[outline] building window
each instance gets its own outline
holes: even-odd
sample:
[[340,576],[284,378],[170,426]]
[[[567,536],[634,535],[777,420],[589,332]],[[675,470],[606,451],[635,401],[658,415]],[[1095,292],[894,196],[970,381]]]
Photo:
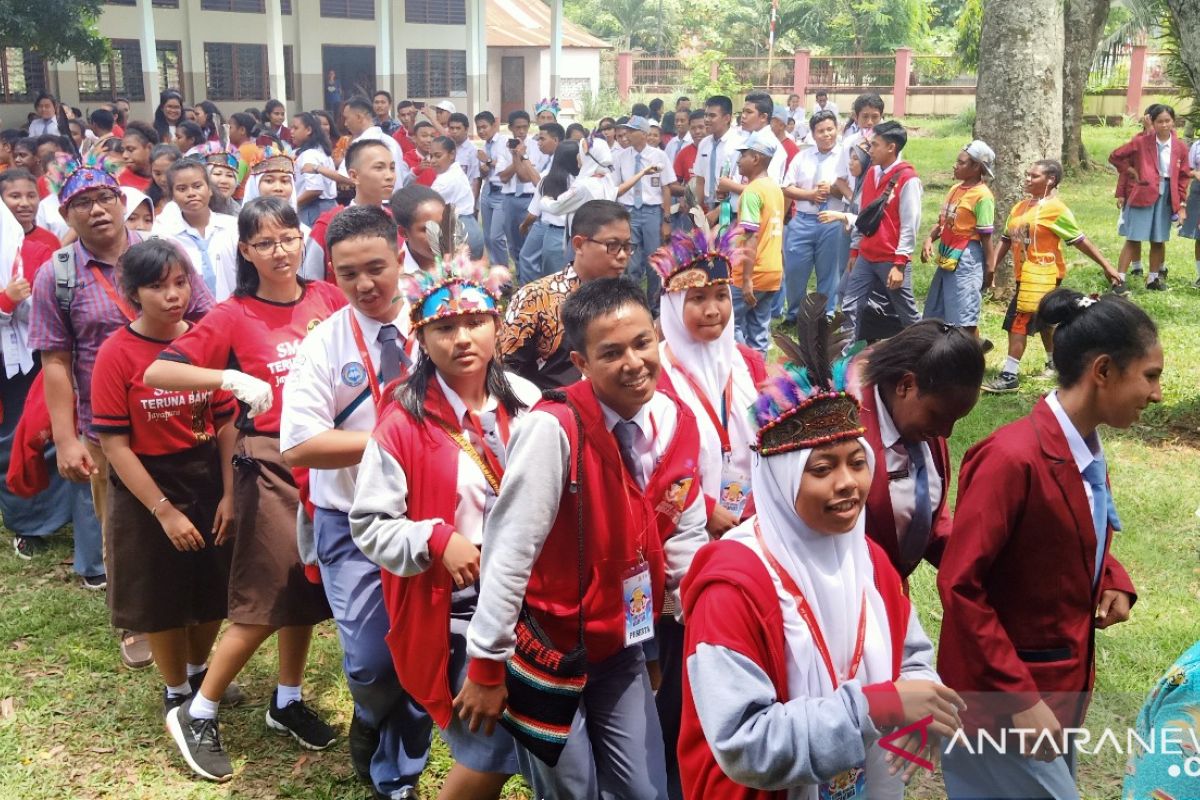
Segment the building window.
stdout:
[[281,0],[281,14],[286,15],[292,15],[292,5],[291,0]]
[[[179,8],[179,0],[152,0],[152,6],[158,8]],[[136,0],[105,0],[107,5],[130,6],[136,6]]]
[[322,17],[347,18],[352,19],[375,20],[375,0],[320,0],[320,13]]
[[46,90],[47,84],[47,72],[45,63],[38,53],[20,48],[0,48],[0,100],[6,103],[23,102],[31,103],[38,94]]
[[205,65],[208,89],[208,100],[260,100],[267,97],[267,51],[265,45],[205,43]]
[[265,13],[265,0],[201,0],[201,10],[259,13]]
[[292,101],[295,97],[295,78],[293,70],[294,61],[293,58],[293,46],[289,45],[283,45],[283,54],[285,81],[285,98]]
[[157,65],[159,77],[159,85],[164,89],[170,88],[182,92],[183,88],[183,81],[181,51],[181,44],[177,41],[156,41],[156,47]]
[[115,40],[110,40],[111,53],[105,60],[97,63],[77,63],[77,72],[80,101],[113,101],[120,95],[135,101],[145,100],[140,45],[137,40]]
[[405,19],[407,23],[420,24],[437,24],[466,25],[465,0],[405,0]]
[[467,90],[466,67],[466,50],[408,49],[407,54],[407,93],[409,97],[429,98],[465,95]]

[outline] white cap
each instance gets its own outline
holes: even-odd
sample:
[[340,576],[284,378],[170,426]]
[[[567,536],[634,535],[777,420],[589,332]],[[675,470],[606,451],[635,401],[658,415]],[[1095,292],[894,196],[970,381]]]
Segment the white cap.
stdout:
[[451,113],[457,113],[457,109],[454,103],[449,100],[443,100],[435,105],[435,108],[441,110]]

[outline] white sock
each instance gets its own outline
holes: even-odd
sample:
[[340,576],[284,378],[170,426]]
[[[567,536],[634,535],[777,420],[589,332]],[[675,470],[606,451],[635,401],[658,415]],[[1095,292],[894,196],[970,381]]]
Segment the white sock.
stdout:
[[1122,272],[1118,274],[1119,278],[1122,283],[1124,283],[1126,279],[1126,273]]
[[1159,272],[1153,270],[1148,273],[1148,280],[1156,280],[1159,276]]
[[166,686],[167,690],[168,696],[175,697],[185,697],[193,693],[189,682],[185,680],[183,683],[177,686]]
[[1196,260],[1195,265],[1196,270],[1198,279],[1200,279],[1200,259]]
[[301,700],[301,686],[287,686],[282,684],[278,684],[276,694],[276,709],[281,710],[285,708],[292,702]]
[[190,678],[204,671],[208,668],[207,662],[197,665],[189,663],[186,666],[187,676]]
[[1019,373],[1019,368],[1020,362],[1018,359],[1008,356],[1001,371],[1015,375]]
[[204,697],[203,693],[198,690],[194,695],[189,707],[189,715],[194,718],[199,719],[212,719],[216,718],[219,707],[219,701],[211,701]]
[[1138,260],[1132,262],[1130,266],[1131,271],[1137,272],[1141,272],[1143,270],[1143,266],[1142,261]]

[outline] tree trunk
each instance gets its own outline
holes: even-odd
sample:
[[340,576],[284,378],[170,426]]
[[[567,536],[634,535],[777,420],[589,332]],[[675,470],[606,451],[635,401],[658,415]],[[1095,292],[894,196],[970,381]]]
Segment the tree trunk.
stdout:
[[1088,164],[1088,157],[1082,141],[1083,109],[1086,85],[1095,54],[1110,8],[1111,0],[1066,0],[1065,7],[1063,83],[1063,113],[1062,124],[1063,146],[1063,163],[1070,168]]
[[[1034,161],[1062,153],[1063,49],[1054,43],[1063,42],[1063,17],[1061,0],[986,0],[983,16],[978,70],[976,136],[988,142],[996,153],[996,177],[992,184],[998,220],[1005,221],[1010,208],[1022,198],[1024,173]],[[997,265],[997,284],[1002,287],[1011,285],[1012,265]]]

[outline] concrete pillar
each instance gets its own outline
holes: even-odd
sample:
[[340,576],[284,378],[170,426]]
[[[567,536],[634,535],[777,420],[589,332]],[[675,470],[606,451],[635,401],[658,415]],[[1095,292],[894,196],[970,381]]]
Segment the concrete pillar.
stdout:
[[487,93],[486,0],[467,0],[466,7],[467,107],[466,112],[470,118],[487,107]]
[[807,49],[800,49],[794,54],[793,73],[793,87],[792,92],[800,96],[800,103],[801,109],[807,105],[806,97],[808,86],[811,51]]
[[1127,116],[1141,116],[1142,100],[1145,76],[1145,63],[1147,48],[1146,44],[1138,44],[1133,46],[1130,59],[1125,112]]
[[622,103],[627,103],[630,95],[633,78],[632,52],[620,52],[617,56],[617,75],[618,93]]
[[[208,98],[207,79],[205,64],[204,39],[202,27],[199,23],[202,13],[199,0],[181,0],[185,21],[181,58],[183,62],[185,97],[195,101]],[[229,109],[224,109],[227,115],[232,113]]]
[[395,97],[395,88],[392,84],[394,74],[392,13],[394,4],[388,0],[376,0],[376,21],[379,32],[376,48],[375,66],[376,70],[376,88],[387,91]]
[[[283,32],[282,23],[281,0],[266,0],[268,39],[268,62],[269,90],[272,98],[278,99],[286,104],[286,77],[283,44]],[[147,2],[150,0],[139,0],[139,2]]]
[[895,65],[893,89],[893,105],[890,116],[897,117],[903,117],[906,113],[907,92],[909,87],[913,49],[906,47],[896,48],[895,55]]
[[[142,68],[142,77],[146,100],[152,108],[157,107],[159,94],[163,87],[159,86],[155,27],[152,0],[137,0],[137,7],[140,24],[140,49]],[[182,92],[185,87],[178,87]]]
[[560,86],[563,28],[563,0],[550,0],[551,14],[550,56],[549,71],[550,78],[549,97],[558,98],[560,91]]

